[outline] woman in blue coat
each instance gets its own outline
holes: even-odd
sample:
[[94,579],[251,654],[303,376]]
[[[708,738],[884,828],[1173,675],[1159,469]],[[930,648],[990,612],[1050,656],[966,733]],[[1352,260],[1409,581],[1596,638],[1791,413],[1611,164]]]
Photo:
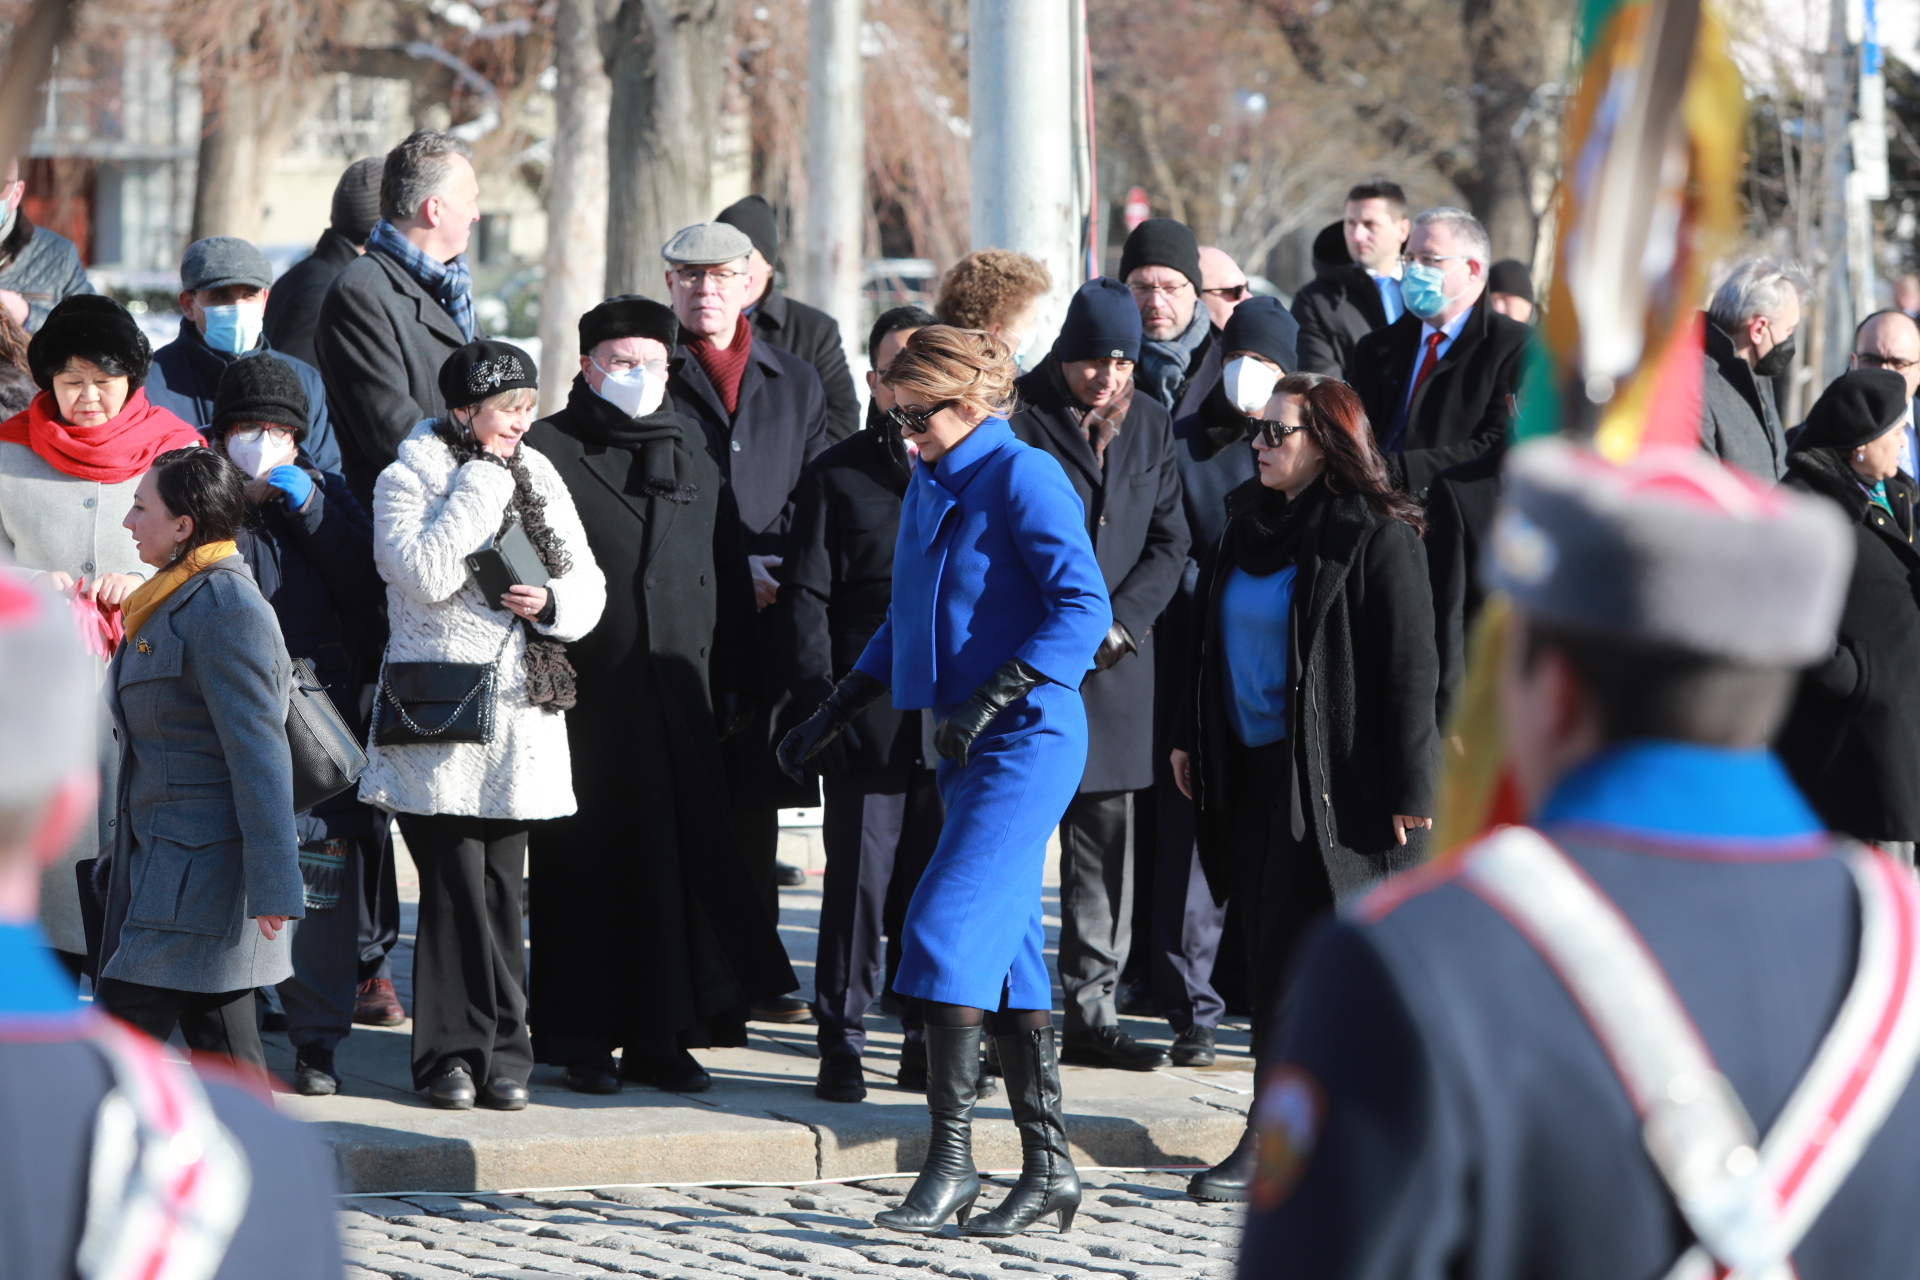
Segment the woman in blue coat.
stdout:
[[[882,377],[897,397],[891,417],[919,455],[901,514],[889,615],[852,670],[815,714],[781,743],[782,766],[796,775],[864,707],[890,691],[899,710],[930,708],[936,718],[937,782],[948,813],[940,840],[907,910],[895,991],[924,1002],[932,1137],[924,1167],[901,1207],[877,1215],[880,1225],[916,1233],[934,1233],[954,1213],[970,1235],[1013,1235],[1047,1214],[1068,1227],[1081,1197],[1064,1130],[1041,911],[1042,872],[1048,838],[1077,790],[1086,762],[1087,726],[1078,688],[1112,622],[1109,602],[1078,498],[1056,460],[1018,441],[1007,424],[1018,370],[998,340],[983,332],[934,325],[915,332]],[[994,1034],[1023,1148],[1023,1176],[997,1209],[968,1223],[981,1184],[971,1158],[970,1122],[982,1031]]]

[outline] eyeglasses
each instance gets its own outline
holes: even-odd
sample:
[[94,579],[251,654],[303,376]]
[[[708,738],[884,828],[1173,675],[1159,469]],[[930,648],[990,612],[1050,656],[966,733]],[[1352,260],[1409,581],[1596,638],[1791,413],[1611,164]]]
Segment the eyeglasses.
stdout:
[[1438,269],[1442,263],[1453,261],[1474,261],[1469,255],[1441,255],[1429,253],[1423,253],[1402,257],[1402,263],[1415,263],[1433,269]]
[[1244,281],[1237,284],[1201,290],[1202,295],[1216,297],[1226,301],[1241,301],[1250,295],[1250,285]]
[[294,441],[296,433],[294,429],[281,425],[254,424],[234,427],[228,434],[228,439],[248,443],[258,442],[265,433],[269,433],[277,440],[283,443]]
[[1860,352],[1855,352],[1854,357],[1857,363],[1864,367],[1878,368],[1902,374],[1920,364],[1920,360],[1905,360],[1894,357]]
[[929,428],[930,420],[944,410],[957,406],[961,401],[949,399],[924,409],[910,409],[897,405],[887,411],[888,418],[903,435],[916,434],[925,434]]
[[626,358],[615,357],[600,367],[605,374],[618,375],[628,373],[636,369],[643,369],[650,375],[658,379],[664,379],[667,371],[667,362],[663,360],[640,361]]
[[1253,438],[1254,447],[1267,448],[1278,448],[1285,438],[1305,428],[1306,423],[1290,424],[1270,420],[1265,422]]
[[672,275],[676,282],[685,288],[697,290],[706,285],[718,290],[723,290],[738,280],[746,278],[750,273],[729,269],[713,270],[697,267],[681,267],[673,270]]
[[1131,283],[1127,286],[1135,299],[1143,301],[1157,295],[1173,298],[1178,298],[1186,291],[1192,288],[1191,281],[1183,280],[1173,285],[1151,285],[1143,283]]

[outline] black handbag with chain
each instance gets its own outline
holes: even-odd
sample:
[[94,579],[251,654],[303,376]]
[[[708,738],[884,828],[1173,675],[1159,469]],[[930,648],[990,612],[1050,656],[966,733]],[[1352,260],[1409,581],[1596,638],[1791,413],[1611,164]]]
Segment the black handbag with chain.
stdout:
[[427,744],[490,743],[494,729],[498,661],[518,624],[511,622],[492,663],[483,664],[436,661],[383,663],[373,715],[373,743],[382,747]]

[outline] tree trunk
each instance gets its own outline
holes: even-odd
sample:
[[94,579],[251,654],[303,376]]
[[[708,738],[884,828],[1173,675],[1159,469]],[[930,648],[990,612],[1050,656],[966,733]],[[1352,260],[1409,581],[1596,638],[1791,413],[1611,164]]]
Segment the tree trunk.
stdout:
[[608,135],[612,91],[601,43],[600,17],[596,0],[557,0],[554,22],[556,75],[554,151],[547,177],[546,207],[548,227],[539,327],[541,342],[541,414],[551,414],[564,405],[577,365],[577,324],[579,317],[605,297],[609,176]]
[[1531,0],[1466,0],[1462,16],[1475,93],[1476,138],[1473,165],[1451,175],[1475,214],[1488,229],[1494,259],[1515,258],[1532,266],[1538,226],[1531,190],[1546,121],[1534,121],[1528,113],[1534,92],[1546,78],[1547,26],[1539,6]]
[[666,297],[660,248],[677,229],[712,218],[711,174],[721,95],[727,73],[734,0],[624,0],[618,16],[613,55],[610,61],[612,110],[609,144],[610,185],[608,219],[607,292]]
[[258,89],[247,75],[230,73],[223,67],[224,59],[207,58],[202,66],[203,122],[196,174],[194,208],[190,241],[216,235],[230,235],[257,242],[263,223],[261,168],[259,161],[260,102]]

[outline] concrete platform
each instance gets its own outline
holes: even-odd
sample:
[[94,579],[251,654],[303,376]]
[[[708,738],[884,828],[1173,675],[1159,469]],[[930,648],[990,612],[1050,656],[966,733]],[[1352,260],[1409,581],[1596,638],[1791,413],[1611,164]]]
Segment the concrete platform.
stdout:
[[[927,1142],[924,1096],[893,1087],[901,1035],[897,1019],[877,1013],[869,1017],[868,1100],[854,1105],[822,1101],[811,1090],[817,1063],[811,1026],[753,1024],[748,1048],[695,1052],[716,1079],[711,1092],[678,1096],[634,1084],[612,1097],[587,1097],[564,1088],[558,1068],[536,1068],[530,1108],[520,1113],[438,1111],[409,1088],[409,1029],[357,1028],[338,1052],[344,1093],[328,1098],[279,1097],[283,1112],[322,1126],[338,1154],[343,1190],[368,1193],[728,1181],[781,1183],[916,1171]],[[1240,1134],[1253,1083],[1244,1023],[1222,1027],[1220,1062],[1212,1068],[1135,1073],[1070,1066],[1063,1069],[1063,1090],[1076,1160],[1089,1166],[1160,1167],[1211,1163],[1227,1155]],[[819,897],[817,877],[806,887],[782,892],[782,934],[809,997]],[[1002,1095],[981,1104],[975,1154],[983,1170],[1018,1166],[1017,1137]],[[783,858],[817,873],[822,864],[816,831],[798,826],[783,832]],[[412,911],[403,862],[403,896],[409,899],[395,972],[404,1002],[410,1004]],[[1126,1019],[1126,1029],[1140,1039],[1170,1044],[1171,1031],[1158,1020]],[[293,1052],[283,1036],[267,1036],[269,1064],[283,1074],[291,1071]],[[1049,944],[1057,931],[1057,901],[1048,887]]]

